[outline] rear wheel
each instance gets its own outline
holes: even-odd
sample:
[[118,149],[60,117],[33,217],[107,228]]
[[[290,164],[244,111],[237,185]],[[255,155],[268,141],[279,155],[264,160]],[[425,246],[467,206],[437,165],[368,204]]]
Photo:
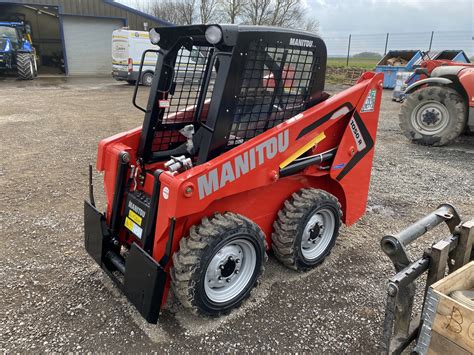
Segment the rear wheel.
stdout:
[[19,79],[24,80],[31,80],[34,78],[35,74],[34,63],[31,54],[27,53],[18,53],[17,56],[17,70]]
[[442,146],[450,143],[462,133],[465,127],[467,118],[467,114],[465,101],[459,93],[449,87],[432,86],[420,89],[408,95],[400,110],[399,119],[400,127],[405,136],[415,143],[425,145]]
[[266,256],[264,235],[257,225],[243,216],[228,212],[222,215],[217,214],[211,218],[204,218],[201,224],[191,228],[189,237],[180,239],[180,250],[173,255],[173,267],[171,271],[172,283],[175,295],[185,307],[202,314],[214,316],[224,313],[228,313],[231,309],[236,308],[249,296],[252,289],[256,286],[258,278],[263,273]]
[[329,255],[338,235],[341,222],[342,211],[338,200],[332,195],[324,191],[310,188],[301,190],[293,194],[291,198],[285,201],[284,207],[279,211],[277,219],[274,223],[274,232],[272,236],[272,248],[276,257],[286,266],[295,270],[306,271],[320,264]]
[[147,86],[151,86],[152,84],[154,74],[150,72],[147,72],[142,75],[142,79],[141,81],[142,85]]

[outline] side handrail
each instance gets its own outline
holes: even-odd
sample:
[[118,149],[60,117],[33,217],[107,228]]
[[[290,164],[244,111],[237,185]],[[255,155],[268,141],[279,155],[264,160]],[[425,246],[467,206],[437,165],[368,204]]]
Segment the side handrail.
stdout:
[[152,49],[148,49],[143,52],[141,59],[138,76],[137,81],[136,79],[134,90],[132,102],[135,107],[142,111],[146,113],[146,109],[140,106],[136,103],[136,99],[138,91],[138,87],[140,83],[142,75],[143,66],[145,58],[147,53],[151,53],[151,52],[155,53],[159,53],[162,51]]

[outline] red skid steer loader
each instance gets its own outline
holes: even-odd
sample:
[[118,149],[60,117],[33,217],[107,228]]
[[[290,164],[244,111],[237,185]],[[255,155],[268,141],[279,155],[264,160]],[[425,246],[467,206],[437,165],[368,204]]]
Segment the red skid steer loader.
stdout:
[[320,264],[334,246],[341,222],[350,225],[365,213],[382,90],[383,74],[365,73],[354,86],[332,97],[324,92],[326,48],[321,38],[308,32],[266,27],[226,25],[193,25],[151,29],[151,42],[159,45],[157,66],[146,109],[136,104],[137,86],[133,98],[133,104],[145,113],[142,127],[101,140],[98,151],[96,170],[103,172],[107,208],[103,214],[94,204],[91,166],[89,175],[90,201],[85,201],[85,246],[89,254],[117,284],[148,322],[156,323],[170,287],[184,306],[198,313],[214,316],[227,313],[246,299],[262,274],[267,251],[271,248],[277,259],[292,269],[304,271]]

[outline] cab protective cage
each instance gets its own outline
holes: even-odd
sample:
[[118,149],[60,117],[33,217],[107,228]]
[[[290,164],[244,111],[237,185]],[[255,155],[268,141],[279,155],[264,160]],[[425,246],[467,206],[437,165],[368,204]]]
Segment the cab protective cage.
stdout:
[[[146,108],[140,107],[136,102],[138,83],[135,88],[133,104],[146,113],[141,127],[100,141],[96,169],[103,172],[107,204],[106,212],[102,213],[95,207],[92,180],[92,166],[89,171],[90,202],[85,201],[85,246],[87,251],[117,284],[148,322],[157,323],[161,305],[165,303],[170,281],[168,270],[173,252],[189,226],[199,221],[214,206],[209,200],[219,201],[229,189],[238,193],[257,188],[312,167],[316,164],[331,164],[312,174],[324,180],[321,187],[336,191],[348,211],[342,218],[347,225],[353,223],[365,210],[380,103],[382,74],[366,73],[360,78],[357,85],[336,98],[330,98],[324,91],[326,47],[322,39],[308,32],[268,27],[225,25],[192,25],[151,29],[150,34],[151,41],[159,44],[157,65]],[[250,170],[238,183],[224,189],[225,181],[201,186],[198,181],[212,169],[222,169],[224,158],[229,160],[237,154],[248,154],[244,149],[249,149]],[[281,162],[251,162],[258,157],[254,143],[275,140],[277,149],[276,154]],[[178,166],[185,167],[179,156],[185,156],[191,164],[190,170],[173,175],[167,161],[175,159]],[[142,222],[137,232],[128,218],[130,206],[134,207],[133,217]],[[321,140],[319,155],[295,155],[300,151],[309,152]],[[267,236],[273,222],[265,220],[266,226],[261,228]],[[282,195],[295,187],[288,182],[283,185]],[[285,121],[285,129],[270,130]],[[314,106],[324,101],[321,110]],[[328,140],[324,135],[323,129],[327,129]],[[123,254],[123,246],[129,250]]]
[[[326,58],[326,47],[322,39],[307,32],[275,28],[229,25],[194,25],[188,26],[152,29],[159,34],[159,57],[155,72],[159,73],[151,88],[137,156],[147,164],[177,155],[188,153],[197,157],[196,164],[201,164],[295,115],[321,100],[324,87]],[[191,123],[194,127],[193,148],[189,149],[183,142],[186,138],[178,131]],[[216,38],[206,38],[206,32],[215,28]],[[152,146],[156,136],[161,138],[160,146]],[[213,39],[219,42],[212,44]]]

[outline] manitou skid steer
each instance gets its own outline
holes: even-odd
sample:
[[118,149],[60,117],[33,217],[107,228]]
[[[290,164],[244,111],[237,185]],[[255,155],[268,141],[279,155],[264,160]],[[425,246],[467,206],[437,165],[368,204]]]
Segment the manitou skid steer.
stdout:
[[184,307],[205,315],[224,314],[237,307],[247,298],[261,276],[267,252],[271,247],[278,261],[295,270],[306,270],[320,264],[334,246],[341,222],[350,225],[365,213],[382,90],[383,74],[365,73],[354,86],[332,97],[324,92],[326,48],[322,39],[311,33],[286,29],[229,25],[192,25],[151,29],[149,39],[160,47],[147,107],[143,108],[136,103],[137,85],[132,102],[145,113],[143,126],[102,140],[98,148],[97,170],[103,172],[107,207],[103,214],[95,207],[92,186],[92,168],[90,168],[90,202],[85,201],[85,246],[88,252],[119,286],[148,322],[157,323],[160,307],[165,303],[170,285]]

